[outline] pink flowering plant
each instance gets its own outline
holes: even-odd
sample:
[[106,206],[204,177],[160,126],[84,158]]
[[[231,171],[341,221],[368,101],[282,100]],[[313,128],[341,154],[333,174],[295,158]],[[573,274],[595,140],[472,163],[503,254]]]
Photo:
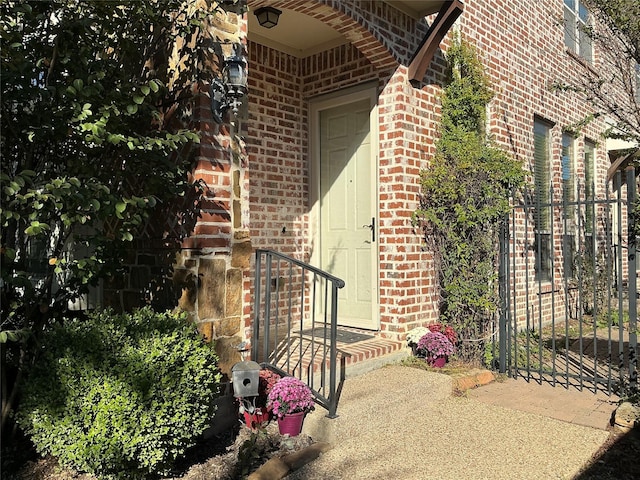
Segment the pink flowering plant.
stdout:
[[314,409],[314,398],[311,389],[304,383],[300,380],[294,377],[283,377],[275,383],[268,394],[267,406],[277,418],[282,418],[287,414],[299,412],[308,412]]
[[455,351],[455,347],[446,335],[442,333],[430,331],[420,338],[417,345],[417,351],[419,352],[427,358],[446,357],[453,354]]
[[265,401],[269,393],[273,387],[282,377],[277,373],[265,368],[262,368],[259,373],[259,396],[264,397]]
[[457,344],[457,335],[454,329],[450,326],[446,326],[440,323],[437,323],[429,325],[428,329],[433,332],[438,332],[444,334],[454,346]]

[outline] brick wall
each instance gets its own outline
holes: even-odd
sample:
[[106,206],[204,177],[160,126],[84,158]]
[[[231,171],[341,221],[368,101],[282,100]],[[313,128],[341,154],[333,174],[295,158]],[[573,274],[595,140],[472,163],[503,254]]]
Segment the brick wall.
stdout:
[[[433,148],[434,116],[422,117],[422,110],[433,110],[434,89],[422,92],[413,89],[407,82],[405,68],[396,73],[388,67],[389,59],[400,58],[406,62],[422,38],[415,36],[396,44],[399,48],[381,51],[380,38],[388,45],[406,29],[425,33],[424,25],[418,28],[415,21],[379,2],[369,11],[355,11],[343,6],[338,14],[320,6],[311,7],[310,2],[283,2],[282,8],[302,8],[311,16],[332,23],[335,14],[342,18],[339,28],[350,32],[361,28],[353,22],[354,17],[375,29],[374,35],[354,45],[344,45],[323,53],[300,59],[259,45],[249,44],[250,88],[248,134],[247,141],[251,171],[251,238],[254,246],[273,249],[308,261],[313,247],[310,236],[309,201],[308,98],[372,80],[378,82],[380,93],[379,110],[380,150],[379,154],[380,202],[379,237],[381,330],[386,337],[405,331],[412,323],[436,318],[433,306],[433,282],[428,255],[422,251],[421,240],[411,227],[411,215],[418,203],[419,173]],[[376,19],[376,15],[388,15],[397,25]]]
[[[252,248],[249,232],[249,170],[243,135],[244,126],[241,121],[229,121],[221,125],[213,122],[208,91],[208,76],[213,75],[221,60],[209,51],[203,52],[204,62],[212,71],[206,72],[193,108],[193,118],[201,133],[201,141],[197,148],[192,178],[206,183],[203,200],[198,207],[198,220],[190,234],[182,243],[182,250],[174,264],[173,284],[181,294],[177,305],[189,314],[206,338],[214,342],[221,371],[229,376],[232,365],[241,359],[240,350],[244,337],[242,325],[245,309],[245,283],[249,271]],[[228,56],[232,53],[232,43],[246,43],[246,19],[232,12],[221,13],[203,34],[220,43],[223,55]]]
[[[477,46],[494,87],[496,95],[489,109],[489,129],[495,140],[513,156],[522,161],[526,168],[531,169],[533,158],[533,124],[535,116],[552,123],[552,152],[551,159],[554,199],[562,199],[561,160],[562,132],[576,125],[592,112],[590,105],[578,94],[569,92],[556,92],[551,89],[553,83],[559,81],[576,83],[584,68],[579,58],[565,49],[562,24],[558,23],[563,14],[563,2],[559,0],[531,0],[516,2],[494,0],[490,2],[474,1],[465,2],[465,10],[457,26],[461,34]],[[556,228],[554,232],[554,285],[546,281],[542,286],[542,296],[538,297],[537,284],[534,280],[535,250],[514,252],[518,267],[523,270],[529,265],[530,304],[537,312],[529,312],[537,322],[539,314],[544,322],[552,320],[551,292],[561,290],[564,283],[564,274],[562,266],[562,228]],[[605,124],[600,118],[582,128],[576,136],[577,177],[584,182],[583,156],[585,139],[600,143],[596,151],[596,195],[602,197],[604,193],[606,169],[609,164],[601,135],[605,129]],[[525,276],[523,272],[517,288],[520,305],[525,305],[524,288]],[[564,298],[558,295],[554,303],[562,309]],[[562,225],[562,218],[556,217],[554,221],[557,227]],[[524,324],[526,311],[519,320]]]
[[419,203],[420,187],[420,171],[428,165],[428,160],[433,153],[436,133],[437,106],[436,89],[430,86],[417,91],[408,82],[405,68],[400,67],[388,81],[380,96],[380,148],[379,153],[380,175],[379,195],[380,221],[380,291],[381,329],[385,336],[398,336],[420,324],[431,323],[437,319],[437,300],[431,255],[423,251],[422,237],[412,228],[411,217]]

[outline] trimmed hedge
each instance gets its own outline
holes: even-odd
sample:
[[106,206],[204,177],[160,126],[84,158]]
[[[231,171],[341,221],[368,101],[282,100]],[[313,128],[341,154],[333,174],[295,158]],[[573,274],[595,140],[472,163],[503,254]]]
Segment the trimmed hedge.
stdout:
[[40,453],[53,455],[64,465],[101,477],[124,478],[142,478],[151,474],[166,474],[174,463],[209,425],[215,411],[213,401],[219,394],[221,377],[217,368],[217,357],[212,347],[204,341],[193,324],[183,316],[170,313],[157,313],[146,307],[131,314],[115,314],[109,311],[95,313],[82,320],[68,320],[44,336],[41,354],[23,385],[23,396],[17,418],[19,424],[31,438]]

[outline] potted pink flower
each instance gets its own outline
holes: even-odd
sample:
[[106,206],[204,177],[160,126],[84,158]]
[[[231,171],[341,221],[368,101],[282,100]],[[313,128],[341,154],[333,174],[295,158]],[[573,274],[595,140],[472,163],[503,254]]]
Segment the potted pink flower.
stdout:
[[457,344],[457,335],[455,331],[451,326],[447,325],[446,326],[440,323],[436,323],[428,326],[428,329],[433,332],[438,332],[444,334],[454,346]]
[[279,429],[281,434],[288,434],[292,436],[298,435],[301,430],[305,414],[314,409],[315,402],[313,394],[310,388],[303,382],[296,377],[284,377],[277,381],[270,390],[267,397],[267,407],[278,420]]
[[444,366],[449,356],[455,352],[455,346],[444,333],[429,331],[420,338],[417,345],[417,350],[431,366],[440,367]]

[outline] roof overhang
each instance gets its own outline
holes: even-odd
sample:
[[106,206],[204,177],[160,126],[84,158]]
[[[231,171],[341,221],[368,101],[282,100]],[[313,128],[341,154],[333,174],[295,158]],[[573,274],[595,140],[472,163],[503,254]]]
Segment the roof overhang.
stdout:
[[613,178],[616,172],[625,170],[632,162],[640,162],[640,149],[636,148],[635,149],[613,150],[608,151],[612,163],[607,172],[607,181],[610,182]]
[[437,49],[445,36],[462,13],[463,9],[463,3],[459,0],[451,0],[443,2],[429,2],[432,3],[441,3],[437,16],[414,55],[409,65],[408,73],[409,79],[412,83],[418,83],[422,81]]
[[415,19],[421,19],[425,17],[439,12],[444,4],[449,3],[447,0],[386,0],[385,2]]

